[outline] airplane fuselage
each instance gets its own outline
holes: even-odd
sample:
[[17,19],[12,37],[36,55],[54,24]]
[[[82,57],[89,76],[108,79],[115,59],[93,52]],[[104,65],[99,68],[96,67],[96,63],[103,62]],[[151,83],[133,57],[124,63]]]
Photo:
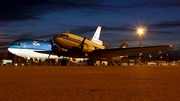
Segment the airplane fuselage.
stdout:
[[[82,42],[84,38],[74,34],[68,33],[62,33],[58,36],[55,36],[54,39],[55,43],[59,46],[69,50],[70,49],[79,47],[79,46]],[[90,52],[93,50],[98,49],[105,49],[105,46],[99,44],[91,41],[87,39],[86,38],[83,44],[84,44],[84,49],[88,49],[85,51]]]
[[[21,57],[28,58],[26,57],[33,58],[48,58],[48,57],[49,55],[50,54],[45,54],[37,52],[38,51],[51,51],[51,47],[50,42],[46,41],[31,40],[27,39],[29,40],[20,40],[14,41],[10,46],[9,44],[8,51],[11,52],[13,54],[14,54]],[[51,55],[49,58],[51,59],[55,59],[60,58],[56,55]]]

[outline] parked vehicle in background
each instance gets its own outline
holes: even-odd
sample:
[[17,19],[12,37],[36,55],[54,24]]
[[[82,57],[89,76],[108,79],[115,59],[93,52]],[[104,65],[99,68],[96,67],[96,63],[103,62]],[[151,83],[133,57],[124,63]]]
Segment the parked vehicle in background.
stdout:
[[175,66],[178,65],[178,61],[171,61],[170,64],[171,66]]
[[157,65],[157,63],[155,62],[147,62],[147,65]]
[[163,66],[167,66],[171,64],[166,61],[157,61],[157,65]]
[[4,59],[3,59],[1,63],[1,66],[6,65],[12,65],[12,60]]

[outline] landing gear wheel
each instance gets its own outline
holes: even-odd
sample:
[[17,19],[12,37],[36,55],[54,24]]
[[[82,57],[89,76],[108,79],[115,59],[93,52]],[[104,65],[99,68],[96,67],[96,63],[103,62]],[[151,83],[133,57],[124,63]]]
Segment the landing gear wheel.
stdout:
[[89,66],[94,66],[95,62],[95,60],[91,59],[87,60],[88,67]]
[[70,64],[70,60],[68,59],[62,59],[61,62],[61,66],[69,66]]

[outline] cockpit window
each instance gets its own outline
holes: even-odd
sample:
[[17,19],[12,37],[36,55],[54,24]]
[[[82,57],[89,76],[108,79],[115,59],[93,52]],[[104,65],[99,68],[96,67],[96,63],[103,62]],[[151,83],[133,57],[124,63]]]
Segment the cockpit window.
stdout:
[[20,46],[20,43],[18,42],[14,42],[10,45],[13,45]]
[[58,36],[67,37],[69,36],[66,34],[61,34]]
[[20,43],[17,42],[17,44],[16,42],[17,46],[20,46]]

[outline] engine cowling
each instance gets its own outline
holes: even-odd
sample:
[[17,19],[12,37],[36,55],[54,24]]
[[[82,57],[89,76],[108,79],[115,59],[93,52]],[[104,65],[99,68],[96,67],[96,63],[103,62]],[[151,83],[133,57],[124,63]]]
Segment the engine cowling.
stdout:
[[33,62],[36,63],[40,63],[45,61],[45,59],[36,58],[32,58]]
[[40,62],[40,59],[38,58],[32,58],[33,62],[38,63]]
[[65,49],[60,47],[61,46],[53,46],[52,48],[52,52],[56,54],[56,55],[60,57],[61,56],[67,51]]
[[93,51],[95,48],[91,45],[83,44],[85,45],[80,46],[80,50],[85,53],[89,53]]

